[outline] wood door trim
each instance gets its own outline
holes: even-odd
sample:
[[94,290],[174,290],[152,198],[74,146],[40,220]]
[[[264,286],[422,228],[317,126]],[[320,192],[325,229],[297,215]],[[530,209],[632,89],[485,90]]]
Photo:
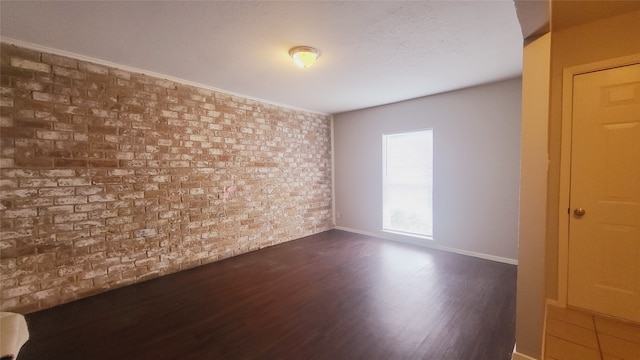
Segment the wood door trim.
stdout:
[[563,80],[561,130],[560,178],[559,194],[558,251],[558,296],[557,303],[563,307],[567,307],[568,279],[569,226],[569,215],[568,211],[570,204],[571,159],[573,100],[573,80],[576,75],[593,72],[640,63],[640,54],[634,54],[629,56],[619,57],[591,63],[568,67],[563,70]]

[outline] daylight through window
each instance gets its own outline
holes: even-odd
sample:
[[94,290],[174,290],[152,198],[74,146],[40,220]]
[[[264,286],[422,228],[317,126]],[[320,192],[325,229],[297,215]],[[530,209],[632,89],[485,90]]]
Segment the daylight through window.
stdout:
[[433,235],[433,214],[432,207],[433,177],[433,129],[383,135],[383,230],[432,239]]

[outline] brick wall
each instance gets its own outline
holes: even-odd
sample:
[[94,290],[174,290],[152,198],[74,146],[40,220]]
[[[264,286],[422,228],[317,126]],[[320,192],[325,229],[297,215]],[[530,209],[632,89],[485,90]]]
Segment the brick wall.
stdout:
[[74,59],[1,44],[0,191],[0,282],[1,310],[31,312],[101,292],[330,229],[331,189],[330,117],[294,110]]

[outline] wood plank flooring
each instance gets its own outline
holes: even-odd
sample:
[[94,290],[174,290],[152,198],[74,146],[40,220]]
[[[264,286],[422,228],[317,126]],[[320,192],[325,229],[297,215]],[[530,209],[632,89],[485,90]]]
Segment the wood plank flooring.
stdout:
[[27,315],[31,336],[20,353],[19,360],[71,359],[376,359],[509,360],[515,339],[516,266],[406,245],[336,230],[326,232],[222,261],[119,289],[53,308]]

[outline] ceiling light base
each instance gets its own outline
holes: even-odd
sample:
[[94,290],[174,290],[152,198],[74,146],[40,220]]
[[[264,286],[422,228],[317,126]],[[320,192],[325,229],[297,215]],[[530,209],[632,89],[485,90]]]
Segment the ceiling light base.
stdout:
[[300,67],[305,68],[310,67],[317,59],[320,55],[320,51],[312,47],[306,46],[297,46],[289,49],[289,54],[293,59],[296,64]]

